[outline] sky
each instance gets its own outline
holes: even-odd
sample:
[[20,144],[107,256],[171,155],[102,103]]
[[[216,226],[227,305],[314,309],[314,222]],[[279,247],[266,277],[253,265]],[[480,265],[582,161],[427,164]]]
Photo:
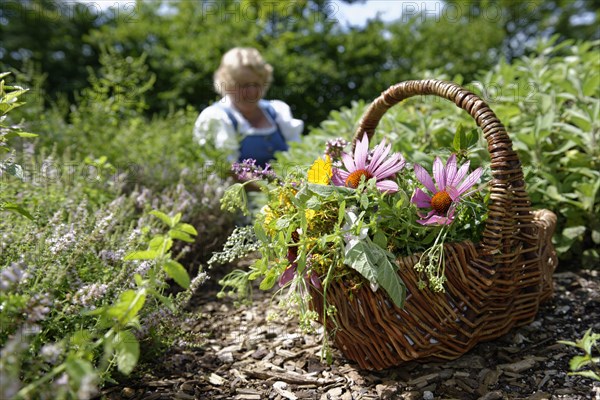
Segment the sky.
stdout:
[[[422,11],[432,14],[440,13],[442,5],[441,0],[369,0],[359,3],[350,4],[337,0],[331,0],[328,4],[328,17],[337,19],[343,25],[364,26],[369,19],[375,18],[378,14],[383,21],[391,21],[399,19],[404,15],[405,19]],[[112,8],[124,13],[134,11],[135,0],[76,0],[79,2],[90,5],[96,9],[106,10]]]
[[430,14],[439,14],[442,10],[442,2],[439,0],[420,0],[416,1],[404,0],[367,0],[366,2],[350,4],[339,1],[332,1],[331,4],[333,17],[338,19],[343,24],[348,24],[356,26],[364,26],[369,19],[373,19],[379,14],[380,19],[387,22],[400,19],[403,15],[407,18],[420,12],[426,12]]

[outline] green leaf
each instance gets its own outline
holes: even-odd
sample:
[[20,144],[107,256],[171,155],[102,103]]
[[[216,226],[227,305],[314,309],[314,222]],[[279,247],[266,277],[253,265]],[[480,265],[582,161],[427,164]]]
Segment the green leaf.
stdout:
[[260,241],[264,243],[268,243],[269,239],[263,227],[260,223],[256,222],[254,225],[254,231],[257,237]]
[[158,218],[168,226],[171,228],[175,225],[172,218],[167,215],[164,213],[157,210],[154,210],[150,212],[150,214]]
[[178,262],[174,260],[168,260],[163,267],[168,276],[175,280],[175,282],[185,289],[189,288],[190,282],[189,275],[185,268]]
[[175,227],[175,229],[179,230],[193,236],[196,236],[198,233],[195,227],[189,224],[185,223],[178,223]]
[[17,131],[13,130],[14,131],[10,131],[4,135],[5,140],[6,139],[10,139],[15,137],[30,138],[37,137],[38,135],[36,134],[18,130]]
[[120,294],[118,301],[107,310],[108,317],[116,318],[120,323],[124,325],[132,321],[143,306],[146,298],[146,291],[142,289],[137,292],[133,290],[128,290]]
[[367,238],[356,243],[345,255],[345,264],[356,270],[366,279],[373,284],[379,284],[387,293],[396,306],[402,308],[406,297],[406,287],[397,272],[397,266],[392,264],[393,256],[372,242]]
[[588,370],[587,371],[573,372],[568,374],[571,375],[577,375],[593,379],[600,381],[600,376],[596,373],[594,371]]
[[360,204],[361,208],[365,210],[368,209],[369,205],[369,200],[368,196],[364,193],[360,196]]
[[267,274],[258,287],[262,290],[268,290],[272,288],[275,284],[277,281],[278,277],[275,272],[274,270],[268,270]]
[[452,148],[457,152],[461,152],[461,150],[465,150],[467,147],[467,141],[465,131],[465,127],[464,129],[463,125],[459,125],[453,139]]
[[96,379],[96,374],[93,365],[88,361],[82,358],[78,357],[74,355],[70,355],[67,359],[65,363],[66,371],[69,377],[73,382],[73,387],[78,387],[82,381],[86,378],[92,376],[92,381]]
[[592,362],[591,358],[589,355],[583,356],[577,355],[572,358],[569,363],[570,368],[572,371],[576,371],[589,364]]
[[586,226],[577,226],[573,227],[566,228],[562,231],[562,235],[569,239],[575,239],[579,237],[584,234],[586,230]]
[[337,225],[339,226],[343,223],[345,215],[346,201],[344,200],[340,203],[338,213],[338,220]]
[[478,131],[475,129],[470,129],[470,130],[466,132],[466,147],[467,149],[477,144],[479,137]]
[[175,226],[180,222],[182,215],[182,213],[178,213],[173,217],[172,222],[174,227]]
[[4,210],[18,213],[30,219],[30,220],[34,220],[34,217],[25,209],[19,205],[15,203],[7,202],[3,203],[0,203],[0,211],[4,211]]
[[347,195],[353,193],[354,191],[348,188],[331,185],[324,185],[309,183],[306,187],[307,190],[322,197],[328,197],[335,193],[339,193]]
[[117,366],[119,371],[125,375],[129,375],[135,367],[139,359],[140,351],[139,343],[135,336],[129,331],[119,331],[113,339],[116,353]]
[[173,229],[172,228],[169,232],[169,236],[174,239],[181,240],[185,242],[192,243],[196,240],[191,236],[185,232],[179,230]]
[[387,249],[387,243],[388,241],[386,235],[381,231],[377,231],[374,236],[373,238],[373,242],[383,249]]
[[127,261],[132,260],[152,260],[157,258],[161,255],[158,251],[154,250],[145,250],[141,251],[134,251],[128,254],[123,259]]
[[165,253],[171,248],[172,244],[172,240],[165,236],[161,235],[157,235],[150,240],[149,245],[149,250],[153,250],[157,251],[161,254]]

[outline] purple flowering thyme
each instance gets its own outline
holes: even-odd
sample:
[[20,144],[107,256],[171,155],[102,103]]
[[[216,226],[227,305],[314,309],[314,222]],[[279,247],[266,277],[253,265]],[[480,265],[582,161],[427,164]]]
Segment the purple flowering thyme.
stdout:
[[344,149],[348,145],[348,141],[340,137],[327,141],[326,144],[325,155],[328,155],[332,161],[337,166],[341,165],[341,159]]
[[233,163],[231,168],[237,179],[241,181],[246,181],[259,179],[260,180],[266,180],[272,182],[277,182],[279,179],[276,174],[271,168],[271,164],[267,163],[264,168],[256,165],[256,160],[252,159],[246,159],[239,163]]

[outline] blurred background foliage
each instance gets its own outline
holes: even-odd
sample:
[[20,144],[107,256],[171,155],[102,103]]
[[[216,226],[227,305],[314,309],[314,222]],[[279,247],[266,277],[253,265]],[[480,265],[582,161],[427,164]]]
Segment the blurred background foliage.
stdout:
[[256,46],[275,67],[275,79],[269,97],[284,99],[293,106],[295,114],[314,126],[324,119],[328,111],[348,104],[353,100],[373,98],[384,88],[398,81],[418,77],[422,71],[441,69],[450,76],[462,75],[467,82],[503,59],[510,61],[529,52],[535,39],[540,36],[591,40],[600,38],[597,26],[600,13],[597,2],[589,0],[534,0],[525,2],[508,0],[449,0],[440,4],[438,15],[414,2],[397,2],[407,14],[397,21],[387,22],[372,18],[363,26],[348,26],[338,19],[339,0],[298,0],[264,1],[250,0],[190,1],[134,0],[103,9],[93,2],[79,4],[72,1],[52,0],[7,0],[0,7],[0,70],[33,68],[45,78],[38,88],[52,101],[65,95],[72,103],[76,92],[88,86],[89,67],[97,71],[101,66],[101,48],[109,48],[125,57],[138,57],[144,54],[149,71],[157,78],[151,94],[147,99],[147,114],[164,114],[189,105],[201,109],[217,98],[212,88],[212,74],[224,52],[233,46]]

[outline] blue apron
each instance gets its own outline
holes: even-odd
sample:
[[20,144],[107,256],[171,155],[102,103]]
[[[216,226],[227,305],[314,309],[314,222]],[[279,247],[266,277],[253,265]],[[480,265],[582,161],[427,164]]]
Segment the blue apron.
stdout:
[[[275,129],[273,133],[262,135],[253,135],[245,136],[240,143],[239,158],[240,162],[246,159],[255,159],[258,166],[264,167],[266,163],[274,159],[274,153],[277,151],[288,151],[288,146],[276,120],[277,113],[267,101],[261,101],[259,104],[262,110],[267,112],[272,119],[275,125]],[[230,109],[222,107],[231,121],[236,132],[238,132],[238,122]]]

